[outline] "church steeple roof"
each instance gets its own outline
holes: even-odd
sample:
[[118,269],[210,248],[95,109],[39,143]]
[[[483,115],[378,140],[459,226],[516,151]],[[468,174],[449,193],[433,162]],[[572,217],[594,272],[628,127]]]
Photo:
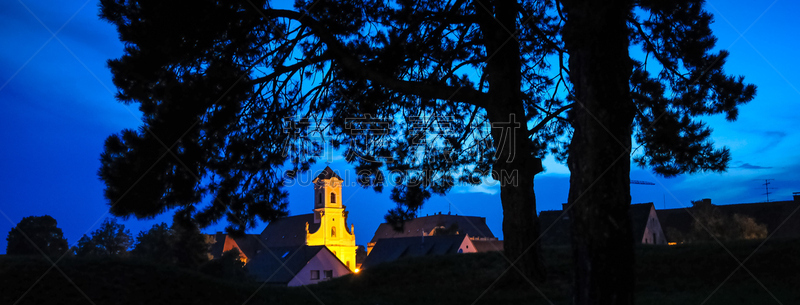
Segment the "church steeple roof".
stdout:
[[339,179],[339,180],[343,180],[339,177],[337,173],[335,173],[329,166],[325,166],[327,167],[317,176],[317,179],[321,179],[326,180],[330,179],[333,177],[335,177]]

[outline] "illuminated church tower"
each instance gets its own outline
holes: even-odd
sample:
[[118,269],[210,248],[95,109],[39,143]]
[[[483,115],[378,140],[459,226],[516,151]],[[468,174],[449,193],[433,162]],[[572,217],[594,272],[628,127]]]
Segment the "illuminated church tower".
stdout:
[[314,180],[314,201],[313,218],[314,224],[318,224],[318,229],[314,232],[309,232],[309,223],[306,223],[306,246],[324,245],[346,265],[351,270],[355,269],[356,245],[353,225],[347,226],[347,219],[348,213],[342,203],[342,179],[327,166],[324,171]]

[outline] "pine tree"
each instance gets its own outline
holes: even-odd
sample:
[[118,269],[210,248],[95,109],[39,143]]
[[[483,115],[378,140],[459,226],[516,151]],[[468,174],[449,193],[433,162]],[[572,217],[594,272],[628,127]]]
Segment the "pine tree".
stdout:
[[[285,178],[298,177],[320,158],[320,149],[343,148],[362,185],[380,191],[387,181],[380,169],[403,172],[391,194],[398,207],[387,213],[387,219],[400,222],[411,217],[431,194],[445,194],[456,183],[476,184],[489,175],[500,181],[506,255],[525,279],[540,280],[545,276],[538,255],[539,229],[532,178],[542,170],[540,159],[550,152],[565,160],[572,172],[569,199],[573,222],[576,269],[576,299],[579,304],[629,304],[633,302],[632,243],[628,219],[631,136],[641,148],[633,160],[663,175],[727,168],[728,150],[715,148],[709,139],[710,131],[696,116],[722,113],[735,120],[738,105],[752,100],[756,88],[722,72],[726,52],[711,54],[715,40],[708,27],[711,16],[702,10],[702,1],[489,1],[297,1],[293,9],[276,9],[265,1],[101,1],[101,17],[115,24],[126,47],[123,57],[109,61],[120,102],[138,103],[146,121],[139,131],[127,130],[108,138],[100,171],[113,214],[147,217],[173,209],[205,226],[224,217],[239,232],[261,220],[270,221],[286,214]],[[637,44],[646,58],[632,58],[627,49]],[[210,205],[199,205],[204,195],[212,198]],[[290,167],[285,176],[278,170],[286,163]]]

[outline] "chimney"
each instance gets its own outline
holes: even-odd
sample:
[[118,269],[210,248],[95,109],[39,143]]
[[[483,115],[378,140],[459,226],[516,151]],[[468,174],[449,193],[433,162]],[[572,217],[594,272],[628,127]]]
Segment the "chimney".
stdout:
[[800,192],[794,192],[793,195],[793,199],[795,203],[799,203],[800,205]]
[[702,202],[704,206],[710,206],[711,204],[711,199],[709,198],[706,198],[702,199]]

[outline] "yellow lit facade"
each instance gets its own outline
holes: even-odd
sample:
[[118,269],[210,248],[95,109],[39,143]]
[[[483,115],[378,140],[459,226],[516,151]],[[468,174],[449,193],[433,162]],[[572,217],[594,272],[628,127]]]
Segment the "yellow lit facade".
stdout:
[[354,232],[354,226],[347,227],[347,220],[348,212],[344,210],[347,208],[342,204],[342,180],[336,174],[326,176],[320,176],[313,181],[314,185],[314,223],[319,224],[319,228],[314,232],[309,232],[309,224],[306,222],[306,244],[310,246],[324,245],[351,270],[355,269],[356,259],[355,261],[357,247]]

